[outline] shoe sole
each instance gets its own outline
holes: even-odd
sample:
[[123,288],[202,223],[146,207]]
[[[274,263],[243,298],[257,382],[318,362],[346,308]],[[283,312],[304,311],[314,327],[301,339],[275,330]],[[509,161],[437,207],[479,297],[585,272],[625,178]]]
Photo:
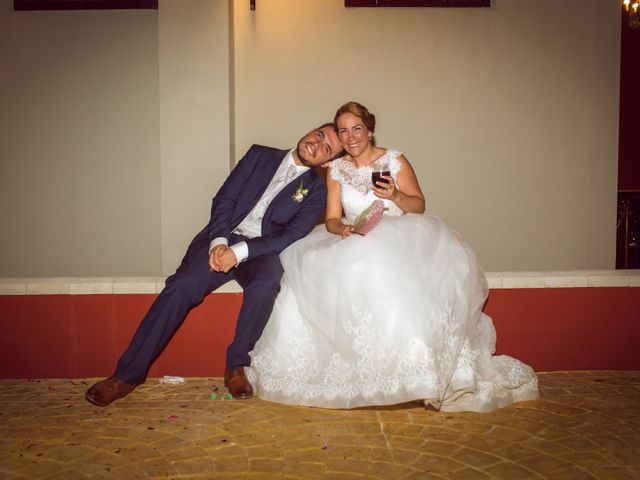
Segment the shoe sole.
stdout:
[[248,400],[252,398],[253,398],[253,394],[249,395],[245,395],[243,394],[235,396],[232,393],[232,397],[237,400]]
[[115,398],[114,398],[109,402],[101,402],[93,397],[90,393],[86,393],[85,395],[85,399],[94,405],[102,407],[106,407],[108,406],[115,401],[125,397],[131,393],[132,392],[130,392],[123,395],[120,395]]
[[88,394],[86,394],[85,397],[86,400],[92,404],[101,407],[105,407],[111,404],[112,402],[107,403],[101,402],[93,398]]

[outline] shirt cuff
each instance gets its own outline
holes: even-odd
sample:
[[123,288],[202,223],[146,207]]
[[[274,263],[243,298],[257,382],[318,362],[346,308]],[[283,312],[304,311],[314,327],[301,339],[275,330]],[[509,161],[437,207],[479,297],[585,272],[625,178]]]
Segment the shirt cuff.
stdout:
[[238,264],[242,262],[247,259],[249,254],[247,242],[241,241],[229,247],[233,250],[237,260]]
[[223,245],[228,246],[228,239],[224,237],[218,237],[214,239],[210,242],[209,254],[210,253],[212,249],[218,245]]

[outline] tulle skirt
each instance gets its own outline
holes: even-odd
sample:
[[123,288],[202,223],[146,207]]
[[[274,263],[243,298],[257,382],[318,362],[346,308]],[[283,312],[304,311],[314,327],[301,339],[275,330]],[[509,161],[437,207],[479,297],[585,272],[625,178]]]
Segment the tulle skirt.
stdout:
[[494,356],[496,336],[491,319],[481,311],[488,292],[486,280],[470,247],[438,218],[430,215],[408,214],[400,216],[384,216],[378,226],[366,236],[353,235],[345,239],[327,232],[322,225],[284,251],[281,258],[285,273],[271,318],[251,355],[252,363],[246,372],[259,398],[282,403],[337,408],[395,404],[419,400],[445,411],[489,411],[519,401],[538,398],[537,379],[530,367],[509,356]]

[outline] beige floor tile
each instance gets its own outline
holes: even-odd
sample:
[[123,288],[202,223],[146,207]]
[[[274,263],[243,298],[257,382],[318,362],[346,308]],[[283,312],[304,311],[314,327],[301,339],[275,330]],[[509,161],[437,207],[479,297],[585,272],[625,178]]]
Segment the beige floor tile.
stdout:
[[254,399],[247,401],[225,400],[221,379],[189,378],[184,385],[168,386],[151,379],[131,395],[107,408],[98,408],[84,401],[84,392],[93,379],[0,380],[0,479],[148,478],[233,479],[447,479],[623,479],[640,479],[640,371],[588,371],[539,373],[541,400],[514,405],[491,413],[443,413],[427,410],[418,402],[389,407],[340,410],[287,406]]

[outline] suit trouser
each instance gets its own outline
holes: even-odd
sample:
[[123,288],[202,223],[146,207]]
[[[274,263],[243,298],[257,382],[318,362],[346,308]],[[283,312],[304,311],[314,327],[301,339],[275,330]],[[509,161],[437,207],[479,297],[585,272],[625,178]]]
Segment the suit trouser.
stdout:
[[[138,384],[143,382],[152,363],[158,356],[182,323],[190,309],[201,302],[205,296],[230,280],[235,279],[243,289],[243,302],[237,319],[234,339],[227,349],[226,366],[229,369],[250,364],[250,352],[259,338],[270,316],[280,285],[283,270],[277,254],[262,255],[241,263],[227,274],[210,271],[208,266],[209,248],[208,236],[204,230],[194,238],[175,274],[168,278],[164,288],[141,322],[130,343],[118,362],[115,375],[128,383]],[[242,237],[231,238],[233,243]]]

